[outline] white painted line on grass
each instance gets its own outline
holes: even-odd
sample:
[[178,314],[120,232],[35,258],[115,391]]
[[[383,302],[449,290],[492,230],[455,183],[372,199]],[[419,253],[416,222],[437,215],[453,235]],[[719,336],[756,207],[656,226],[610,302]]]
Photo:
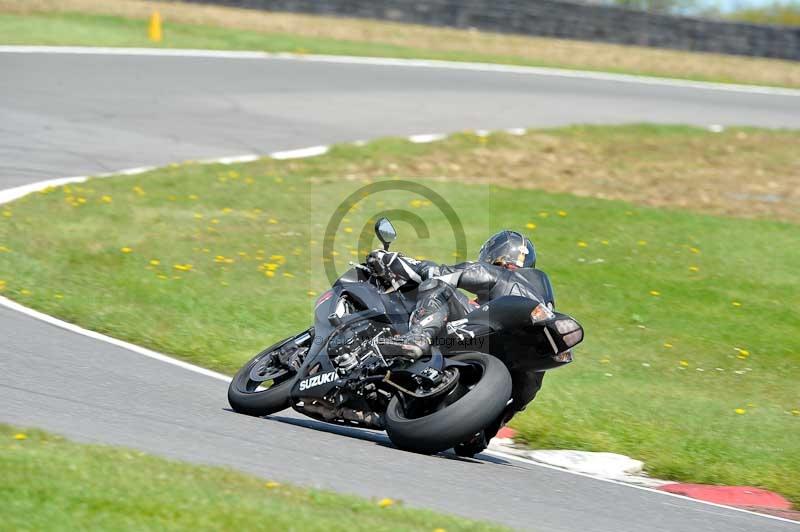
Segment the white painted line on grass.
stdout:
[[[145,173],[156,169],[156,166],[148,166],[144,167],[138,167],[125,170],[117,173],[128,176],[135,175]],[[105,174],[99,177],[110,177],[113,173]]]
[[89,176],[77,176],[75,177],[69,177],[47,180],[7,189],[0,191],[0,204],[8,203],[14,200],[18,199],[31,193],[39,191],[49,187],[56,187],[74,183],[81,183],[87,180]]
[[216,159],[207,160],[201,161],[209,164],[213,164],[215,163],[228,165],[233,164],[252,162],[258,160],[260,157],[254,154],[247,154],[247,155],[224,157]]
[[534,75],[661,86],[695,89],[770,95],[776,95],[800,97],[800,89],[741,84],[732,84],[686,80],[682,79],[553,68],[484,63],[432,60],[399,59],[347,56],[257,52],[253,51],[229,51],[185,49],[126,48],[63,46],[20,46],[6,45],[0,47],[0,53],[24,53],[137,56],[211,58],[232,59],[263,59],[340,64],[459,70],[466,71],[512,74]]
[[281,151],[270,153],[269,156],[274,159],[281,160],[304,158],[312,157],[322,155],[328,152],[330,148],[329,146],[319,145],[321,146],[315,146],[291,150]]
[[412,135],[407,137],[410,142],[420,144],[425,143],[429,143],[445,139],[447,135],[443,134],[420,134],[416,135]]

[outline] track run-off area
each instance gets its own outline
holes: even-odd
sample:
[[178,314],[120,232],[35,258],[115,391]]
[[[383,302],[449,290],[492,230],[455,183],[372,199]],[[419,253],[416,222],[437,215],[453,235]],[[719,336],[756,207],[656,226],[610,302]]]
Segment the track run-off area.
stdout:
[[[613,124],[639,122],[678,123],[706,126],[743,125],[800,128],[800,91],[710,84],[530,68],[376,59],[273,55],[258,53],[0,47],[0,190],[67,176],[89,175],[181,161],[258,154],[369,138],[478,129],[554,126],[581,123]],[[227,410],[225,379],[90,336],[42,320],[9,304],[0,308],[0,422],[44,428],[76,440],[134,447],[161,456],[206,464],[223,465],[260,476],[361,495],[401,499],[409,505],[503,523],[521,529],[561,531],[695,530],[744,531],[799,530],[799,524],[547,468],[489,452],[472,461],[450,455],[422,456],[395,450],[383,434],[326,425],[286,412],[263,420],[237,415]],[[57,374],[58,386],[45,385]]]

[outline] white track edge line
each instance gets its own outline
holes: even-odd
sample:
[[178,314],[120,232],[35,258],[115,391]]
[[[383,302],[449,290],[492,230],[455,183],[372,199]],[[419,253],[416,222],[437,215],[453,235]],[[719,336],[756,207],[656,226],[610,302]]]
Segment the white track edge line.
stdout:
[[[113,345],[147,357],[156,360],[225,382],[231,382],[231,377],[116,338],[89,330],[30,308],[0,295],[0,306],[74,333]],[[797,521],[732,506],[728,506],[615,480],[561,468],[504,452],[488,449],[483,452],[492,456],[518,461],[526,464],[654,493],[674,497],[701,504],[744,513],[759,517],[798,524]],[[161,167],[148,166],[121,170],[117,172],[99,174],[92,176],[80,176],[52,179],[0,191],[0,205],[7,203],[26,195],[53,186],[60,186],[65,184],[86,182],[89,178],[103,178],[121,175],[133,175],[159,168],[165,168],[169,165]],[[266,157],[282,160],[294,158],[302,158],[325,154],[329,151],[330,146],[313,146],[299,149],[273,152]],[[262,157],[254,154],[247,154],[239,156],[231,156],[195,161],[200,164],[229,164],[254,161]],[[446,138],[446,134],[407,135],[407,140],[414,143],[414,138],[424,137],[429,142]],[[523,135],[527,129],[522,128],[509,128],[501,131],[515,135]],[[489,130],[477,130],[484,134],[491,134]]]
[[550,67],[541,67],[488,63],[438,60],[387,58],[309,54],[277,53],[250,51],[233,51],[185,49],[129,48],[66,46],[26,46],[0,45],[0,53],[24,53],[98,55],[111,55],[245,59],[271,59],[343,64],[424,68],[537,75],[666,86],[684,88],[770,95],[776,95],[800,97],[800,89],[743,84],[731,84],[688,80],[651,76],[589,71]]
[[[800,522],[782,517],[757,512],[743,508],[715,503],[694,498],[679,494],[668,492],[645,486],[637,485],[614,479],[597,476],[586,473],[566,469],[494,449],[487,449],[481,452],[498,458],[518,461],[523,463],[557,471],[564,472],[583,477],[622,486],[634,488],[654,493],[673,497],[697,503],[725,509],[733,510],[760,517],[764,517],[797,525],[800,525]],[[673,481],[678,484],[681,482]]]
[[230,382],[231,378],[220,373],[173,358],[169,356],[137,345],[86,329],[24,306],[0,295],[0,306],[16,311],[62,329],[97,340],[102,341],[147,357],[223,381]]

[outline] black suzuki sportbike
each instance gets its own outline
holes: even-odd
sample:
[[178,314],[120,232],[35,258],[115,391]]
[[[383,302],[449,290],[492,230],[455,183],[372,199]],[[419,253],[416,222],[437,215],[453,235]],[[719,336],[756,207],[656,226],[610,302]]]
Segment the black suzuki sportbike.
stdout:
[[[408,331],[410,315],[415,306],[417,287],[413,282],[389,291],[365,264],[356,264],[317,299],[313,327],[263,350],[239,370],[229,386],[228,399],[234,411],[255,416],[268,415],[290,407],[316,420],[386,431],[393,444],[404,450],[432,454],[468,441],[500,418],[512,398],[512,381],[509,370],[545,371],[571,362],[571,349],[583,340],[583,329],[571,316],[551,311],[545,304],[518,296],[504,296],[474,309],[465,318],[448,324],[446,337],[438,339],[429,356],[416,360],[395,357],[388,360],[381,354],[381,339]],[[396,237],[396,230],[384,217],[376,223],[375,232],[386,250]]]

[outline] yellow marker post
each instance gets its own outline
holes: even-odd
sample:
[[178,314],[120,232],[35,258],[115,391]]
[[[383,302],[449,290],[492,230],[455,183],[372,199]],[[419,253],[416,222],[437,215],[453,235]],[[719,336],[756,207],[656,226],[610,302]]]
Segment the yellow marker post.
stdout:
[[149,26],[148,36],[151,41],[156,42],[162,42],[162,22],[160,14],[158,11],[154,11],[150,17]]

